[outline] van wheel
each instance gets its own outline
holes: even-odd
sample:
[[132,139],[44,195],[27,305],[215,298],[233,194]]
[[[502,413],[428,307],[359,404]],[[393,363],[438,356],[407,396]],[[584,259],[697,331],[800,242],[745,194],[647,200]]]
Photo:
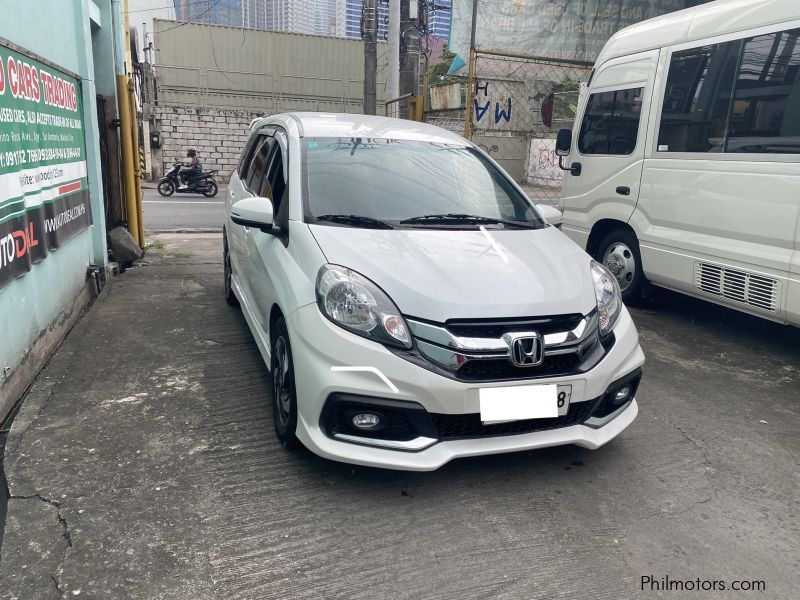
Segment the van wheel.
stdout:
[[277,320],[272,329],[271,336],[272,355],[271,360],[273,418],[276,435],[284,448],[291,450],[300,447],[296,436],[297,418],[297,401],[293,367],[293,362],[287,327],[282,317]]
[[616,278],[621,289],[623,302],[627,304],[634,304],[641,300],[643,285],[645,281],[638,240],[632,232],[626,229],[620,228],[613,230],[603,237],[598,245],[595,258],[608,269]]

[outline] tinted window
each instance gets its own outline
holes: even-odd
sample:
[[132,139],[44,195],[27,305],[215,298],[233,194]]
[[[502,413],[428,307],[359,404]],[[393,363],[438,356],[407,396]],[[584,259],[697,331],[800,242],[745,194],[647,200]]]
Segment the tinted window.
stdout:
[[697,48],[673,53],[670,63],[658,140],[658,152],[722,152],[733,85],[741,42],[737,41]]
[[542,223],[527,198],[482,154],[474,148],[452,144],[384,139],[350,138],[306,138],[304,155],[305,167],[305,206],[308,217],[327,215],[359,215],[396,223],[417,217],[452,213],[519,221],[540,227]]
[[577,145],[581,154],[617,155],[630,155],[636,147],[643,94],[643,87],[627,89],[593,94],[589,98]]
[[254,193],[258,193],[259,189],[264,177],[268,163],[270,150],[274,144],[274,138],[265,136],[256,148],[252,159],[247,171],[247,188]]
[[798,41],[800,29],[758,36],[745,39],[730,112],[728,136],[726,152],[800,153],[800,45]]
[[254,148],[264,139],[257,136],[252,136],[246,145],[243,151],[237,168],[240,180],[245,182],[247,178],[247,170],[251,161]]

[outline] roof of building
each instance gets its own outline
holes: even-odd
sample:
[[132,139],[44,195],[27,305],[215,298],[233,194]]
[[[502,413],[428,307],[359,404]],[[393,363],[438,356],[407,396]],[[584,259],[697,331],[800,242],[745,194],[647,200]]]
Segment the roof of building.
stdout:
[[[302,124],[303,135],[309,137],[365,137],[387,139],[420,140],[444,143],[465,145],[469,143],[461,136],[441,128],[431,125],[408,120],[348,113],[295,112],[285,114]],[[255,126],[261,126],[260,119],[251,123],[251,129]],[[273,118],[264,118],[263,124],[270,122]]]
[[800,19],[798,8],[798,0],[717,0],[710,3],[668,14],[636,24],[621,30],[611,37],[599,55],[595,64],[599,65],[609,59],[644,51],[764,26]]

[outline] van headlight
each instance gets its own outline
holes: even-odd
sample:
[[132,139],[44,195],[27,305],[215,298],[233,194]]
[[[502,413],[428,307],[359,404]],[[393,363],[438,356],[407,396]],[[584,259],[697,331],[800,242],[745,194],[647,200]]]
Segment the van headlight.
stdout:
[[405,321],[393,301],[374,283],[362,275],[350,269],[337,265],[326,264],[320,268],[316,282],[316,297],[319,308],[326,317],[338,325],[354,333],[381,343],[408,349],[412,347],[409,330]]
[[604,336],[610,333],[613,329],[621,312],[622,306],[621,292],[617,280],[606,267],[592,260],[591,265],[591,272],[597,304],[600,335]]

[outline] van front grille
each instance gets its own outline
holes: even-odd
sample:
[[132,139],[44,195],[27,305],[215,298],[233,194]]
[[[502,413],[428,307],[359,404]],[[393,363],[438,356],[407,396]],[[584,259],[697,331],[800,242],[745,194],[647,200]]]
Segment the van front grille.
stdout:
[[696,263],[695,278],[697,287],[700,291],[753,307],[772,312],[776,312],[779,307],[779,300],[780,282],[775,279],[714,264],[700,262]]

